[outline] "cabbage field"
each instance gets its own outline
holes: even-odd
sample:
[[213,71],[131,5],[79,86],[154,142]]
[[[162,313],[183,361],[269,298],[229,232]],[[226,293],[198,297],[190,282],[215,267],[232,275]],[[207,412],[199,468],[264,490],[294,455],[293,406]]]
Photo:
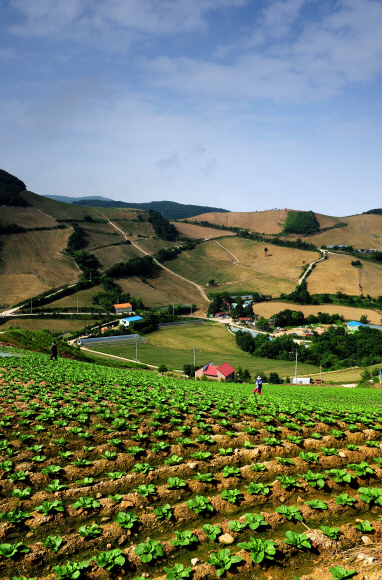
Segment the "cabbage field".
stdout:
[[47,355],[28,353],[0,359],[0,579],[131,579],[206,580],[221,576],[229,578],[290,579],[309,577],[317,567],[322,567],[321,579],[368,578],[381,567],[382,541],[382,390],[267,386],[258,400],[247,385],[176,380],[146,372],[117,370],[70,360],[49,361]]

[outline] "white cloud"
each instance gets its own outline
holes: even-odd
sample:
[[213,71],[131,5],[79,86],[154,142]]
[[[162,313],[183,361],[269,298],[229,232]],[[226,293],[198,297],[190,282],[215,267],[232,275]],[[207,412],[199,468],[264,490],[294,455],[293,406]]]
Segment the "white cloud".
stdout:
[[[328,99],[339,93],[348,83],[373,81],[382,73],[382,3],[375,0],[349,0],[337,2],[334,11],[326,11],[319,20],[311,16],[298,21],[300,11],[304,4],[314,4],[318,0],[276,0],[260,17],[254,28],[253,36],[245,38],[241,44],[232,45],[225,51],[222,45],[212,58],[197,59],[186,57],[170,57],[163,55],[151,60],[143,59],[138,63],[155,85],[172,89],[184,94],[199,94],[210,97],[236,99],[317,100]],[[229,60],[221,62],[231,50],[235,54]],[[299,26],[291,32],[292,23],[297,21]]]
[[85,41],[91,44],[101,44],[106,49],[126,46],[134,39],[140,38],[144,35],[176,34],[204,29],[208,27],[207,17],[210,11],[240,7],[250,0],[33,0],[11,0],[11,6],[19,12],[26,20],[23,24],[12,25],[11,32],[20,35],[34,37],[44,37],[54,40],[70,39],[76,41]]

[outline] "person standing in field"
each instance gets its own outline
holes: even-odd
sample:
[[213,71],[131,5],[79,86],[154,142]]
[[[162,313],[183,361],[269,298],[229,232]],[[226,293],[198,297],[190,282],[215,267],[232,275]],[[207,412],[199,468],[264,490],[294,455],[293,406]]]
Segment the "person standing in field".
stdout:
[[57,361],[57,357],[58,351],[57,346],[55,341],[53,341],[51,347],[51,353],[50,360],[54,360],[53,359]]
[[262,392],[261,394],[262,384],[262,380],[260,376],[258,376],[256,382],[256,387],[253,391],[254,394],[259,394],[261,396]]

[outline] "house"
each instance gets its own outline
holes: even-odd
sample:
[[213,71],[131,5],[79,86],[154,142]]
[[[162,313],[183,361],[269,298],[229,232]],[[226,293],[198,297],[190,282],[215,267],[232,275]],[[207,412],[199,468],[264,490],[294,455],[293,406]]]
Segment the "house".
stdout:
[[229,315],[229,313],[225,312],[219,312],[215,314],[215,317],[221,317],[223,318]]
[[252,317],[239,317],[240,322],[241,321],[252,322],[253,318],[252,320]]
[[119,322],[122,326],[122,323],[125,327],[129,327],[130,323],[136,322],[142,320],[143,320],[143,318],[139,316],[132,316],[134,317],[125,318],[120,320]]
[[202,367],[195,371],[195,377],[201,378],[203,375],[211,379],[218,380],[222,379],[225,380],[229,378],[233,379],[235,370],[229,363],[223,363],[222,365],[218,366],[213,365],[213,362],[211,362],[206,364]]
[[129,303],[126,303],[122,304],[115,304],[113,305],[115,309],[117,314],[119,314],[127,312],[132,312],[132,305]]

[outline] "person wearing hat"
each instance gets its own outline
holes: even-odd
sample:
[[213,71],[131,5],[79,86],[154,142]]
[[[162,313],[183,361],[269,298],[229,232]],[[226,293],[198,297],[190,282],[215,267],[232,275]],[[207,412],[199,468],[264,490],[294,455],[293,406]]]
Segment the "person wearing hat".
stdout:
[[256,382],[256,387],[253,391],[254,394],[258,394],[261,395],[262,384],[262,380],[260,376],[258,376]]

